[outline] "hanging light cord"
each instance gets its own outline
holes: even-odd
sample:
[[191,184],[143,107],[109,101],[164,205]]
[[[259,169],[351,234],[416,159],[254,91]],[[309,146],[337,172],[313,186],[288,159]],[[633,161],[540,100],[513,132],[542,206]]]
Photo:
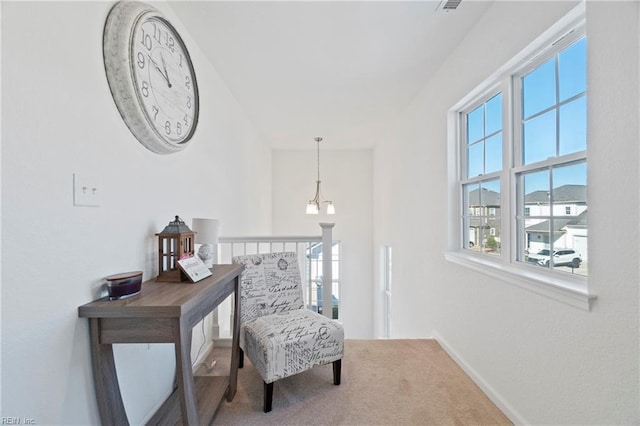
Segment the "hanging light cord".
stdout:
[[320,137],[316,137],[315,139],[317,143],[317,181],[320,182],[320,168],[319,149],[319,144],[322,140],[322,138]]

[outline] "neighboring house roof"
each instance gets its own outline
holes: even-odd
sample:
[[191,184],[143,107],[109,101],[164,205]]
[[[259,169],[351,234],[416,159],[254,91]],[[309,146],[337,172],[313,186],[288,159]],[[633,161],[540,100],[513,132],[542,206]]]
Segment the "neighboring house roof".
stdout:
[[480,189],[482,190],[477,189],[470,192],[468,202],[469,206],[491,206],[500,207],[500,193],[484,188]]
[[[563,231],[567,227],[587,227],[587,211],[585,211],[576,217],[567,219],[563,218],[562,219],[558,218],[553,220],[554,228],[554,233],[558,233]],[[528,232],[549,233],[549,219],[531,226],[525,228],[525,231]]]
[[566,225],[567,227],[582,228],[586,228],[587,226],[587,210],[583,212],[578,216],[570,221]]
[[[586,196],[586,185],[564,185],[553,189],[554,203],[568,203],[585,204],[587,199]],[[535,191],[525,195],[525,204],[549,203],[549,191],[539,190],[540,191]]]
[[[554,203],[577,204],[586,204],[587,197],[586,196],[587,189],[586,185],[564,185],[553,189]],[[475,189],[469,193],[469,206],[479,206],[479,205],[500,207],[500,193],[484,188],[480,189]],[[525,195],[525,204],[549,203],[549,192],[544,190],[539,190]]]

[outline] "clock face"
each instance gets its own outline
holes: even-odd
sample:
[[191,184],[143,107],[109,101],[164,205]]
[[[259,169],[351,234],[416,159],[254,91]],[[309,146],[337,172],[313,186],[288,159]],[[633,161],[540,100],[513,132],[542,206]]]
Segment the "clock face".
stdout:
[[146,119],[159,138],[171,144],[180,144],[189,140],[194,131],[198,113],[198,102],[196,82],[189,55],[180,37],[166,20],[155,15],[138,21],[132,34],[130,64],[137,96]]
[[193,135],[198,122],[199,102],[197,82],[190,56],[181,37],[172,25],[154,8],[142,2],[122,1],[115,4],[108,15],[103,34],[103,50],[106,75],[113,98],[122,118],[133,135],[148,149],[159,154],[167,154],[179,151],[186,147]]

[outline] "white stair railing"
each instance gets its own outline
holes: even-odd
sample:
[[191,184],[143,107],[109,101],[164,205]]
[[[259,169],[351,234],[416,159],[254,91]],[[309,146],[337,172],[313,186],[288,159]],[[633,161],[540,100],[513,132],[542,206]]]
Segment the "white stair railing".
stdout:
[[[305,301],[307,308],[317,311],[322,310],[323,315],[335,318],[339,311],[339,275],[340,249],[339,242],[334,242],[332,235],[333,223],[321,223],[322,233],[316,236],[256,236],[234,237],[219,237],[216,257],[218,265],[231,263],[234,256],[252,254],[271,253],[289,251],[298,253],[299,267],[302,274]],[[227,300],[213,312],[212,317],[213,327],[212,336],[216,346],[220,347],[230,345],[230,332],[233,313],[231,300]]]

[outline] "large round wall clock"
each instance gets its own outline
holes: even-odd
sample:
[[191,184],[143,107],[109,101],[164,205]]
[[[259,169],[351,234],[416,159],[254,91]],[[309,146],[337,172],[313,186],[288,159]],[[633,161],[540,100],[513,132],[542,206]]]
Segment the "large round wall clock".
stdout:
[[182,150],[187,146],[194,133],[198,121],[199,101],[197,82],[192,62],[182,39],[174,27],[154,8],[141,2],[121,1],[112,8],[106,20],[103,37],[103,50],[106,75],[112,95],[122,118],[135,137],[148,149],[158,154],[168,154]]

